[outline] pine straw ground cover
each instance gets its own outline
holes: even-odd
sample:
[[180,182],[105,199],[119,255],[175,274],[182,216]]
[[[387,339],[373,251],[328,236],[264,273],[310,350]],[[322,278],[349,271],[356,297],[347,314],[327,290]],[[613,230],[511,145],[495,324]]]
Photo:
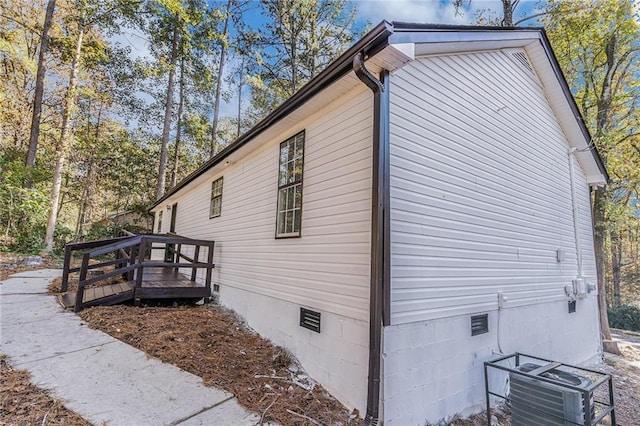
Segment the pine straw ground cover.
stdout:
[[77,414],[65,408],[59,400],[53,398],[45,391],[31,384],[29,380],[29,375],[26,371],[14,369],[0,354],[0,425],[6,426],[13,425],[57,425],[80,426],[90,426],[90,424]]
[[319,385],[305,375],[289,353],[253,332],[230,310],[216,305],[168,307],[136,307],[119,305],[86,309],[79,314],[90,327],[103,331],[157,358],[203,378],[205,385],[216,386],[233,393],[242,405],[261,416],[263,422],[275,421],[283,425],[353,425],[361,423],[356,414],[352,414]]

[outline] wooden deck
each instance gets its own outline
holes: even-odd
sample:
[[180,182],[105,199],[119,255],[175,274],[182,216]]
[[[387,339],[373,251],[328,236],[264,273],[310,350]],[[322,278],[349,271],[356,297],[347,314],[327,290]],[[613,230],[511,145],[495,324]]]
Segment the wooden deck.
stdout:
[[[68,293],[60,298],[61,303],[77,312],[88,306],[108,305],[131,300],[137,305],[144,299],[204,299],[207,303],[211,297],[213,261],[214,241],[194,239],[173,234],[169,235],[153,234],[129,234],[128,236],[88,242],[71,243],[66,245],[61,290],[67,292],[70,273],[79,273],[77,293]],[[82,262],[80,267],[71,267],[71,260],[74,253],[82,252]],[[198,270],[204,270],[204,284],[197,284],[196,279]],[[190,271],[190,278],[180,273],[180,269]],[[162,250],[162,256],[152,256],[153,251]],[[89,273],[106,267],[101,274]]]
[[[211,297],[210,289],[191,280],[181,273],[177,272],[172,268],[155,268],[144,270],[142,278],[142,286],[136,288],[136,280],[85,288],[83,296],[83,306],[113,305],[130,300],[138,302],[142,299],[191,298],[197,299]],[[75,307],[76,299],[76,292],[69,292],[59,296],[59,301],[65,309],[71,309]]]

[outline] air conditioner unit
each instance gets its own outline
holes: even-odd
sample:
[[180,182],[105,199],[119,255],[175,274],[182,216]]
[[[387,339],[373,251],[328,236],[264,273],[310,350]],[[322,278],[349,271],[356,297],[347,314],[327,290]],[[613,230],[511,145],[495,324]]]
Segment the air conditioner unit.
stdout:
[[[595,407],[592,393],[590,393],[588,401],[584,401],[584,394],[580,391],[562,386],[566,385],[586,389],[593,383],[589,378],[573,374],[556,369],[551,369],[541,373],[537,376],[527,376],[510,372],[510,402],[512,414],[512,426],[564,426],[585,425],[587,419],[595,419]],[[527,374],[543,367],[533,363],[526,363],[515,369]],[[540,380],[536,377],[543,377],[556,383],[551,383]]]

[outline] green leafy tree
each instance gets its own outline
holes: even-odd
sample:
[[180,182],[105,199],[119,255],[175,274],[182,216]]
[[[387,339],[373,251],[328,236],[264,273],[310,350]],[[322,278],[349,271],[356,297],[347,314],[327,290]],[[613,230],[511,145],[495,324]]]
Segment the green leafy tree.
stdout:
[[[548,1],[545,23],[559,60],[593,136],[594,142],[602,155],[613,182],[609,186],[595,189],[593,198],[594,208],[595,245],[598,276],[600,313],[603,336],[607,339],[611,339],[606,313],[606,269],[612,270],[615,304],[619,304],[622,231],[628,224],[621,223],[633,217],[628,214],[631,202],[639,198],[640,136],[640,27],[634,15],[632,0],[600,0],[572,2]],[[606,254],[607,238],[610,242],[611,257]]]
[[258,29],[240,29],[243,33],[243,41],[239,49],[248,58],[249,82],[252,87],[252,104],[256,118],[264,115],[293,94],[337,57],[354,39],[357,33],[354,22],[357,10],[354,3],[343,0],[260,0],[263,15],[268,18],[267,22]]
[[[160,153],[156,191],[156,198],[160,198],[165,192],[171,130],[173,122],[180,123],[174,113],[174,96],[176,79],[179,75],[183,88],[180,92],[183,96],[187,93],[185,87],[189,84],[185,75],[191,76],[191,84],[203,89],[201,95],[211,93],[213,79],[209,68],[204,65],[207,57],[211,56],[214,43],[219,37],[216,26],[222,14],[218,9],[212,8],[203,0],[190,0],[186,1],[164,1],[157,3],[149,3],[149,13],[152,17],[147,23],[147,32],[150,37],[150,48],[157,62],[149,67],[150,75],[156,77],[156,81],[166,76],[166,89],[161,96],[156,95],[156,99],[161,99],[164,107]],[[178,103],[187,106],[179,98]],[[174,160],[178,158],[174,152]]]

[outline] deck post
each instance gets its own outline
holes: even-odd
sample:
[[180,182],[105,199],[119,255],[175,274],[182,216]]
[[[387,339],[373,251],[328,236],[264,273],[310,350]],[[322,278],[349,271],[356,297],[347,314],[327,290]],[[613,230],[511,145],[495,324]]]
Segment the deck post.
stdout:
[[[130,247],[129,260],[129,265],[134,265],[136,262],[137,253],[136,252],[136,246],[134,245]],[[135,278],[134,272],[136,271],[132,270],[127,273],[128,275],[127,281],[131,281]]]
[[[195,245],[194,253],[193,262],[194,265],[198,263],[199,263],[199,259],[200,245],[198,244],[199,245]],[[192,269],[191,280],[191,281],[195,281],[196,280],[197,268],[195,265]]]
[[213,241],[209,243],[208,250],[208,255],[206,273],[206,280],[205,284],[210,294],[211,290],[212,274],[213,265],[214,245],[215,244]]
[[61,284],[61,292],[65,292],[68,290],[69,268],[70,270],[71,255],[72,251],[71,246],[65,245],[64,259],[63,270],[63,274]]
[[[175,259],[175,263],[180,263],[181,255],[181,251],[182,243],[178,243],[176,247]],[[173,269],[177,274],[179,271],[179,267],[177,267]]]
[[78,312],[82,309],[84,292],[84,281],[86,280],[89,262],[90,255],[89,251],[83,255],[82,265],[80,270],[80,274],[76,296],[76,299],[74,308],[74,312]]
[[[141,288],[142,284],[143,274],[144,268],[143,266],[145,258],[147,240],[146,237],[142,237],[141,242],[139,247],[138,266],[136,270],[136,289]],[[134,292],[135,294],[135,289]]]

